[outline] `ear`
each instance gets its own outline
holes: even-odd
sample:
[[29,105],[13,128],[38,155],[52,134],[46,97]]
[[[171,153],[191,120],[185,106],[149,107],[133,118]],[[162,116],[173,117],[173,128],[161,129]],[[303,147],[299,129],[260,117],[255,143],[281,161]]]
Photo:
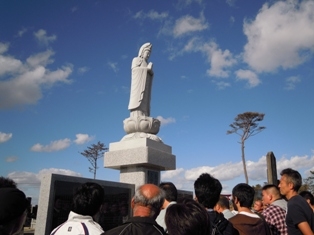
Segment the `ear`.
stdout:
[[292,182],[290,182],[289,184],[288,182],[288,186],[290,190],[293,190],[294,186]]
[[135,203],[134,202],[134,198],[132,198],[131,203],[131,207],[133,210]]
[[219,212],[219,211],[221,208],[219,204],[218,203],[214,206],[213,210],[214,208],[214,210]]
[[234,204],[237,204],[238,202],[238,201],[237,197],[234,197],[233,200]]

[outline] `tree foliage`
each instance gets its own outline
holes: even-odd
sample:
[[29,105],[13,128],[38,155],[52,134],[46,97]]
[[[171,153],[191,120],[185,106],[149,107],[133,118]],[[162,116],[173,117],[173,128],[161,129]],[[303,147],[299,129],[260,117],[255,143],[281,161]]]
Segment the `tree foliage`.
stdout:
[[244,173],[246,182],[248,185],[248,176],[246,167],[245,154],[244,150],[245,146],[245,142],[248,138],[257,134],[264,130],[267,127],[261,126],[259,126],[259,122],[263,120],[265,114],[256,112],[246,112],[244,113],[238,114],[235,118],[233,123],[231,124],[230,125],[231,129],[227,131],[227,134],[232,134],[234,133],[240,136],[240,140],[239,143],[241,144],[242,158]]
[[99,158],[103,157],[104,153],[109,149],[106,147],[105,148],[105,144],[98,141],[98,143],[96,144],[92,144],[91,147],[87,147],[87,149],[80,153],[85,157],[86,157],[92,166],[93,167],[89,167],[89,170],[92,174],[93,172],[94,180],[96,177],[96,172],[98,168],[97,161]]
[[310,171],[310,172],[312,175],[303,180],[303,184],[304,183],[299,190],[299,192],[304,191],[310,191],[313,195],[314,193],[314,171]]

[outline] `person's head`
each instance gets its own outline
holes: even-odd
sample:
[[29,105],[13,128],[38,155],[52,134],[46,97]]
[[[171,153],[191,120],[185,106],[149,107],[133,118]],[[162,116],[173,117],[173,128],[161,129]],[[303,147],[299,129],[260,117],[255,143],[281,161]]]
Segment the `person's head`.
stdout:
[[24,193],[18,189],[14,188],[0,188],[0,235],[2,230],[6,234],[12,235],[19,234],[23,227],[27,214],[27,210],[30,206],[30,202],[27,199]]
[[235,209],[238,209],[238,206],[242,207],[251,208],[254,198],[255,192],[253,188],[249,185],[244,183],[239,183],[233,188],[232,192],[232,196]]
[[217,202],[218,202],[222,188],[220,181],[210,175],[211,174],[206,173],[202,173],[194,183],[194,189],[196,198],[198,202],[202,204],[205,208],[212,209],[213,209]]
[[163,189],[165,192],[165,200],[169,201],[167,202],[177,201],[177,190],[175,186],[172,182],[163,182],[159,184],[159,187]]
[[142,45],[139,51],[139,52],[138,56],[142,58],[147,59],[149,58],[152,48],[152,44],[150,43],[146,43]]
[[82,215],[86,215],[93,216],[97,214],[104,200],[104,189],[99,184],[90,182],[88,182],[83,184],[78,188],[73,197],[72,206],[72,211],[78,214]]
[[261,199],[256,199],[254,203],[253,208],[256,212],[260,212],[263,211],[263,203]]
[[195,201],[191,199],[186,198],[181,202],[171,205],[167,208],[165,217],[165,221],[169,235],[206,235],[210,233],[210,228],[209,215],[203,206]]
[[0,177],[0,188],[16,188],[16,184],[12,179],[1,176]]
[[307,191],[303,191],[299,193],[299,195],[306,199],[306,200],[313,208],[314,204],[314,197],[311,192]]
[[287,194],[292,193],[290,192],[297,193],[300,188],[302,184],[302,178],[299,172],[290,168],[285,168],[287,169],[282,170],[280,174],[281,176],[280,182],[279,186],[281,194],[287,196]]
[[131,206],[133,210],[133,216],[138,216],[155,218],[158,216],[165,199],[165,194],[164,190],[153,184],[145,184],[143,185],[138,187],[136,190],[134,197],[133,197],[131,202]]
[[218,202],[217,203],[214,208],[217,212],[221,212],[227,209],[228,209],[229,211],[230,207],[229,201],[227,197],[221,195],[219,198]]
[[268,205],[272,203],[274,201],[281,198],[280,192],[278,187],[277,186],[272,184],[269,184],[262,187],[262,200],[264,205]]

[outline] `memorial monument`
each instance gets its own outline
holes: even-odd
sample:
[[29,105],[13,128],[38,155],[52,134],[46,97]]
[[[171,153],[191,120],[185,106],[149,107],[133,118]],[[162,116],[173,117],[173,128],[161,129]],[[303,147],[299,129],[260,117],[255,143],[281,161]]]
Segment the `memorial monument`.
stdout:
[[274,153],[270,151],[271,152],[268,152],[266,156],[267,170],[267,183],[269,184],[273,184],[278,186],[279,182],[277,175],[277,171],[276,160]]
[[158,119],[151,117],[151,109],[150,105],[151,101],[153,78],[154,76],[153,67],[153,63],[148,61],[152,51],[152,43],[145,43],[140,47],[138,55],[132,60],[131,71],[131,79],[130,96],[128,108],[130,112],[130,117],[126,118],[123,122],[126,135],[118,142],[110,143],[109,147],[109,151],[105,153],[104,160],[104,167],[120,170],[120,182],[127,183],[132,183],[137,186],[142,184],[149,183],[159,184],[160,180],[160,171],[167,170],[175,170],[175,157],[172,153],[172,148],[162,142],[161,138],[157,137],[160,127],[160,122]]

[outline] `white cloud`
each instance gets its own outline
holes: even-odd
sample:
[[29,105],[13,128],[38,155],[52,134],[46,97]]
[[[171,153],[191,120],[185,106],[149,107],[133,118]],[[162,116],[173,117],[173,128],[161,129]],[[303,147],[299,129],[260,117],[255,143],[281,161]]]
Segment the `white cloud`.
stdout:
[[48,36],[46,31],[42,29],[41,29],[34,33],[35,38],[40,42],[38,43],[40,43],[47,46],[50,43],[56,40],[57,38],[57,36],[55,35]]
[[6,142],[7,141],[11,139],[13,135],[12,133],[6,133],[0,132],[0,143]]
[[211,68],[207,71],[210,76],[219,77],[229,77],[229,72],[224,69],[233,66],[236,62],[236,61],[233,57],[232,53],[228,50],[226,50],[222,51],[222,50],[218,48],[218,45],[214,43],[210,43],[206,49],[208,49],[208,56],[211,57],[207,59],[211,62]]
[[51,173],[63,175],[74,176],[80,177],[83,176],[79,173],[75,172],[71,170],[63,169],[50,168],[48,169],[43,169],[37,173],[29,172],[23,171],[25,172],[17,172],[17,171],[9,173],[7,177],[13,180],[17,183],[18,188],[23,191],[26,195],[28,197],[32,197],[32,204],[34,205],[38,204],[39,195],[40,183],[42,178],[44,174]]
[[[216,166],[204,166],[188,169],[182,169],[182,168],[172,171],[166,171],[162,173],[161,178],[163,180],[170,180],[176,185],[178,189],[193,190],[193,185],[195,180],[203,173],[208,173],[219,179],[224,186],[224,192],[228,191],[229,193],[232,189],[233,185],[230,185],[230,181],[231,181],[238,177],[243,176],[243,168],[242,161],[234,163],[230,162]],[[290,158],[282,157],[277,160],[277,171],[278,179],[280,176],[280,172],[284,169],[289,167],[299,171],[304,179],[310,175],[310,170],[314,170],[314,155],[310,157],[306,155],[304,156],[294,156]],[[267,175],[266,171],[267,167],[266,160],[266,156],[263,156],[256,161],[256,162],[248,160],[247,163],[248,176],[250,181],[258,181],[262,183],[267,181]],[[244,177],[243,180],[244,183]]]
[[26,60],[28,66],[32,68],[35,68],[39,66],[45,66],[49,64],[53,63],[53,59],[50,57],[53,56],[55,54],[52,50],[49,50],[42,52],[29,56]]
[[78,133],[80,134],[76,134],[76,139],[73,141],[77,144],[80,145],[88,142],[94,139],[94,137],[92,136],[87,135],[89,134],[84,134]]
[[37,175],[38,179],[41,180],[43,175],[51,173],[63,175],[72,176],[79,176],[77,177],[81,176],[81,174],[73,171],[72,170],[64,169],[51,168],[47,169],[44,169],[40,170],[38,174]]
[[38,152],[50,152],[59,151],[65,149],[69,147],[71,143],[71,140],[67,138],[65,139],[64,139],[53,141],[48,145],[42,145],[38,143],[31,147],[31,151]]
[[176,4],[176,6],[178,9],[182,9],[190,6],[191,4],[196,3],[200,5],[202,4],[203,0],[178,0]]
[[174,37],[179,37],[185,34],[188,34],[192,32],[202,31],[208,28],[210,26],[209,25],[206,21],[204,15],[201,13],[199,18],[195,18],[189,15],[184,16],[176,20],[173,32]]
[[177,176],[181,174],[180,173],[184,172],[184,169],[182,168],[177,168],[179,169],[165,171],[162,175],[161,179],[164,181],[168,179],[172,179],[172,178]]
[[248,87],[251,88],[258,86],[261,82],[258,77],[256,73],[250,70],[244,70],[240,69],[235,72],[238,81],[239,80],[243,80],[248,82]]
[[1,43],[0,41],[0,54],[1,54],[7,51],[9,47],[9,44],[7,43]]
[[175,118],[170,117],[168,118],[164,118],[161,116],[157,116],[156,118],[161,122],[161,126],[163,126],[167,125],[171,123],[175,123],[176,122]]
[[76,6],[75,6],[71,8],[71,11],[72,13],[77,11],[79,8]]
[[235,23],[235,17],[231,16],[229,19],[229,21],[231,25]]
[[83,74],[90,70],[90,68],[85,66],[83,67],[78,68],[78,72],[79,74]]
[[[216,178],[222,181],[227,181],[239,176],[242,174],[241,168],[242,164],[242,162],[237,162],[239,163],[228,163],[219,165],[214,167],[208,166],[203,166],[195,168],[190,169],[185,172],[185,178],[189,180],[195,181],[199,176],[200,174],[204,173],[208,173],[212,175]],[[228,168],[228,171],[224,170]]]
[[150,12],[149,10],[147,17],[151,19],[152,20],[162,20],[168,17],[168,13],[167,12],[163,12],[159,13],[155,11],[151,10]]
[[309,55],[313,53],[314,43],[314,19],[313,15],[314,9],[314,1],[278,1],[271,5],[267,3],[263,5],[263,6],[253,21],[245,21],[244,26],[244,34],[248,37],[248,42],[245,46],[244,55],[244,61],[250,65],[255,70],[259,72],[268,72],[273,71],[280,67],[285,69],[295,67],[304,62]]
[[21,37],[28,31],[26,28],[22,28],[22,29],[18,31],[18,36]]
[[286,79],[286,84],[284,88],[286,90],[294,90],[296,86],[297,83],[301,82],[301,79],[297,76],[292,76]]
[[110,68],[116,73],[120,70],[119,69],[117,65],[117,63],[113,62],[109,62],[107,63]]
[[135,19],[145,19],[147,18],[153,20],[162,20],[167,18],[168,17],[168,13],[167,12],[163,12],[159,13],[157,11],[151,10],[147,13],[145,13],[142,11],[137,12],[134,16]]
[[184,48],[181,53],[186,52],[200,52],[204,54],[206,56],[207,60],[210,64],[210,69],[207,70],[208,75],[213,77],[224,78],[229,77],[229,70],[227,70],[237,63],[237,61],[229,50],[223,50],[219,48],[219,45],[212,41],[204,43],[199,38],[195,37],[188,41],[188,42],[184,47]]
[[213,81],[217,86],[219,90],[222,90],[226,88],[231,86],[230,83],[222,81]]
[[6,44],[0,43],[0,76],[2,76],[6,74],[13,74],[17,72],[22,68],[22,62],[10,56],[1,55],[4,53],[8,50],[9,46],[9,44]]
[[[51,49],[46,51],[31,55],[27,58],[25,63],[10,56],[0,54],[0,109],[7,108],[28,104],[34,104],[43,97],[42,90],[45,87],[50,87],[59,82],[70,84],[72,82],[68,78],[72,71],[72,66],[68,65],[52,71],[47,68],[47,65],[53,63],[53,59],[51,57],[55,54]],[[8,50],[8,44],[0,43],[0,51],[5,52]],[[1,81],[2,77],[7,78]]]
[[14,162],[18,160],[18,157],[14,156],[10,156],[6,158],[5,161],[8,162]]
[[11,133],[5,133],[0,131],[0,143],[3,143],[7,141],[12,138],[13,134]]
[[237,0],[226,0],[226,3],[230,6],[234,6],[236,1]]

